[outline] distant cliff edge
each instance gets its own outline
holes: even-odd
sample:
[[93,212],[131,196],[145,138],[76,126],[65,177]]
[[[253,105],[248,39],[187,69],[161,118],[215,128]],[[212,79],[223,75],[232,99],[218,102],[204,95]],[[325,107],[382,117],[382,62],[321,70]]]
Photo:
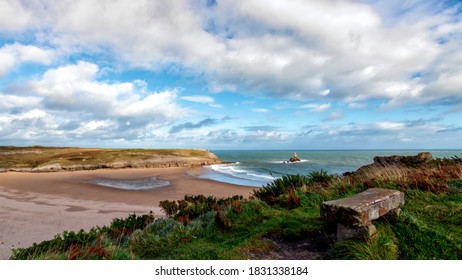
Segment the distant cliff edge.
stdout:
[[39,146],[27,147],[0,146],[0,172],[12,171],[17,172],[53,172],[104,169],[141,168],[193,167],[223,163],[216,155],[204,149],[112,149],[90,148],[56,147],[43,147]]

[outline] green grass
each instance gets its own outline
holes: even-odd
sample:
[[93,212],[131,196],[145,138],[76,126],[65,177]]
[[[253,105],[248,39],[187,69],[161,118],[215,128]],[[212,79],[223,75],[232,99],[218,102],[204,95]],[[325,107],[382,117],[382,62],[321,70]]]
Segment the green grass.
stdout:
[[399,248],[397,243],[397,239],[390,224],[383,221],[379,223],[376,223],[377,229],[377,234],[366,240],[347,240],[336,243],[333,247],[331,254],[331,258],[345,260],[351,259],[362,260],[390,260],[399,259]]
[[[431,166],[427,171],[424,166],[416,170],[389,170],[374,177],[370,174],[354,174],[350,176],[334,177],[322,171],[306,175],[289,175],[268,185],[266,189],[258,189],[250,200],[237,197],[222,200],[201,196],[187,196],[181,201],[176,201],[169,218],[155,219],[131,215],[126,219],[116,219],[109,227],[95,228],[88,232],[68,233],[25,249],[14,249],[12,259],[60,259],[71,258],[94,259],[103,258],[118,259],[244,259],[265,257],[278,250],[278,242],[293,244],[306,239],[313,233],[325,235],[335,231],[335,226],[320,219],[320,206],[323,201],[351,196],[370,187],[399,189],[405,193],[405,202],[400,217],[393,221],[382,218],[374,222],[379,233],[365,240],[347,240],[327,246],[325,257],[333,259],[462,259],[462,178],[457,178],[457,172],[447,177],[446,185],[435,188],[428,185],[435,180],[442,178],[442,171]],[[445,170],[456,170],[462,168],[459,162],[449,163],[445,160]],[[424,188],[418,181],[419,177],[426,182]],[[169,208],[173,202],[163,204]],[[278,236],[278,241],[271,237]]]

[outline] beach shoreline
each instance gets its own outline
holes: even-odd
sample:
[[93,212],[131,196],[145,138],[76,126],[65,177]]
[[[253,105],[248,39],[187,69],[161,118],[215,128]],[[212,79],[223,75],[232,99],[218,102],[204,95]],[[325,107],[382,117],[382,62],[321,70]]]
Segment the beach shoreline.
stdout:
[[[40,173],[6,172],[0,174],[0,259],[8,259],[13,248],[30,246],[35,242],[52,239],[55,235],[67,231],[89,230],[91,227],[108,225],[115,218],[124,218],[133,213],[140,214],[146,214],[152,211],[157,218],[165,215],[158,206],[161,200],[180,200],[186,195],[211,195],[219,198],[237,195],[249,196],[254,188],[218,182],[193,176],[198,170],[185,167],[171,167],[165,168],[106,169],[83,171]],[[170,185],[158,188],[143,190],[126,190],[98,185],[94,181],[101,179],[130,180],[152,178],[169,181]]]

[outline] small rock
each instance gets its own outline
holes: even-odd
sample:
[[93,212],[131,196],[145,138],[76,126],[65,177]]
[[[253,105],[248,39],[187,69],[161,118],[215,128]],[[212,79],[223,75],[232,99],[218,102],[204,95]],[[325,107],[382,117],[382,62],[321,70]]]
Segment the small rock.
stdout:
[[295,151],[293,155],[289,160],[289,162],[296,162],[301,161],[298,157],[297,153]]

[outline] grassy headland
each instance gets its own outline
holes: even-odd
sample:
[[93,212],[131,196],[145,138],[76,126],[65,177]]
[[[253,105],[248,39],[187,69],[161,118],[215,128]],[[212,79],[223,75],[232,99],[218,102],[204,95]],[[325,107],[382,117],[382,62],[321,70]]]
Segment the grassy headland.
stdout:
[[[114,219],[110,226],[97,227],[87,232],[65,232],[52,239],[27,248],[14,250],[12,259],[306,259],[462,259],[462,161],[458,158],[448,159],[432,159],[424,162],[387,165],[374,164],[361,168],[355,172],[340,176],[329,174],[323,170],[305,175],[288,175],[275,180],[264,188],[257,189],[249,200],[238,196],[223,199],[201,196],[188,196],[178,201],[163,201],[159,203],[169,218],[154,219],[152,215],[131,215],[125,219]],[[366,240],[351,240],[336,242],[335,233],[336,225],[320,220],[320,206],[323,201],[347,197],[372,187],[397,189],[405,193],[405,202],[400,217],[394,221],[389,221],[384,218],[374,221],[379,233]]]
[[206,150],[194,149],[112,149],[90,148],[60,147],[44,147],[40,146],[26,147],[0,146],[0,169],[13,171],[34,172],[40,172],[108,168],[155,167],[184,166],[196,166],[221,162],[218,158]]

